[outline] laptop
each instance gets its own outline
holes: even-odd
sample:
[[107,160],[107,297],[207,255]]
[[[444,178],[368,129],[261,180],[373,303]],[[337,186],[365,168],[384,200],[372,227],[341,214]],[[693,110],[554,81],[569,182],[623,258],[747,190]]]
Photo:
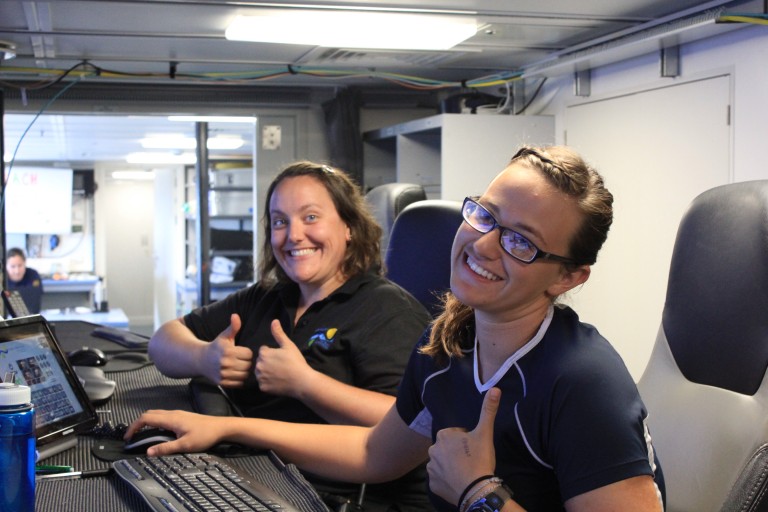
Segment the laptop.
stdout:
[[40,314],[0,321],[0,378],[14,371],[16,384],[30,386],[35,415],[37,448],[40,460],[75,446],[77,442],[77,434],[88,431],[98,423],[98,416],[81,383],[65,355],[46,320]]

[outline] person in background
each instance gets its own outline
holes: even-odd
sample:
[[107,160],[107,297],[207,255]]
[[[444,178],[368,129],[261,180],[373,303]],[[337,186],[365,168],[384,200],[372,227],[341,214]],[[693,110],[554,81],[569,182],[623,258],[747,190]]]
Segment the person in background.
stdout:
[[149,448],[148,455],[201,450],[225,439],[274,450],[284,459],[310,471],[368,482],[390,479],[429,459],[428,468],[430,494],[438,511],[480,511],[657,512],[663,510],[664,484],[646,423],[647,414],[635,384],[619,355],[593,326],[581,322],[574,310],[557,302],[557,297],[586,282],[612,223],[613,199],[599,174],[567,147],[522,148],[480,197],[465,198],[462,223],[453,243],[451,287],[445,298],[445,308],[413,352],[398,393],[396,404],[376,426],[300,425],[245,418],[226,420],[179,411],[147,411],[129,426],[127,436],[148,424],[174,430],[178,439]]
[[[258,283],[161,326],[149,341],[149,352],[159,371],[173,378],[202,376],[224,388],[245,416],[305,423],[327,423],[371,426],[377,423],[394,403],[396,391],[415,341],[427,327],[430,317],[425,308],[407,292],[384,277],[379,247],[381,230],[369,210],[359,189],[343,171],[303,160],[286,167],[272,182],[266,194]],[[425,469],[385,486],[367,486],[365,510],[374,510],[377,502],[386,510],[396,502],[400,510],[423,510],[428,503],[424,489]],[[335,494],[351,495],[359,491],[359,486],[344,486],[310,477],[319,489]]]
[[14,247],[7,250],[6,263],[7,282],[9,290],[18,290],[21,294],[30,313],[40,313],[41,307],[43,288],[42,280],[38,272],[34,269],[26,266],[26,255],[22,249]]

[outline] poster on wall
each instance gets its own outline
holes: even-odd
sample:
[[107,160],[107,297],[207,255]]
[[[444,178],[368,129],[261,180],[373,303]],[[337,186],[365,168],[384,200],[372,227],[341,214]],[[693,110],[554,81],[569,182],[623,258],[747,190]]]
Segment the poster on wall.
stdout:
[[71,169],[61,169],[22,167],[14,167],[7,179],[5,194],[6,233],[44,234],[69,234],[72,229],[72,207],[73,173]]

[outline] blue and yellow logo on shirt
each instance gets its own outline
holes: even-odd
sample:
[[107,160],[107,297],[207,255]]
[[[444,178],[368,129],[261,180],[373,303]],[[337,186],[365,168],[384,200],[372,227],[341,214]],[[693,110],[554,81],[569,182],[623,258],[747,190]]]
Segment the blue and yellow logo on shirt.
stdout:
[[321,348],[326,349],[330,348],[334,341],[334,337],[339,329],[337,328],[322,328],[315,331],[315,332],[310,338],[307,345],[311,347],[316,342]]

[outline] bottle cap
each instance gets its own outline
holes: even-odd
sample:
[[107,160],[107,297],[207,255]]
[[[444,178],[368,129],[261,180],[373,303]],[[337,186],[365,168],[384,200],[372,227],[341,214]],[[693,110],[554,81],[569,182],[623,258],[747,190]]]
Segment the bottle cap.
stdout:
[[31,391],[29,387],[12,383],[0,383],[0,406],[11,406],[27,404],[31,402]]

